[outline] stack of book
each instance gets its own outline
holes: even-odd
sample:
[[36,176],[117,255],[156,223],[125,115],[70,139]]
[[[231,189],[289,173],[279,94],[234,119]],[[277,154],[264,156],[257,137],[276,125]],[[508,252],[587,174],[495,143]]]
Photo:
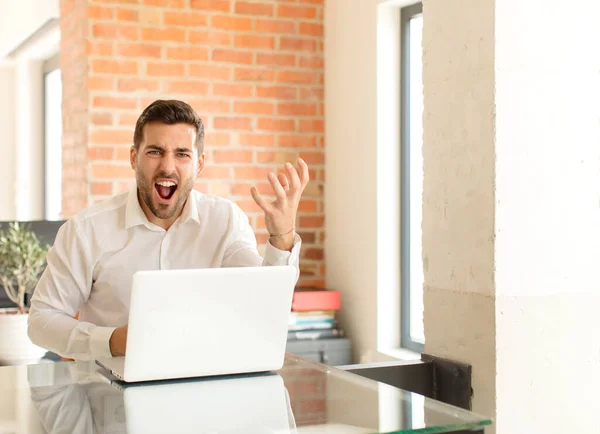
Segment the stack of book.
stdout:
[[340,308],[340,295],[339,291],[334,291],[314,289],[304,289],[300,288],[295,291],[293,298],[292,307],[290,314],[288,332],[288,340],[303,340],[326,339],[341,337],[343,336],[343,332],[338,323],[335,315]]

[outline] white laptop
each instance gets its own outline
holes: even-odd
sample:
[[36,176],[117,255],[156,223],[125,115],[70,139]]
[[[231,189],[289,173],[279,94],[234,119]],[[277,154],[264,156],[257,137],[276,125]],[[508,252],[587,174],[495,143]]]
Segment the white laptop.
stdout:
[[100,358],[95,362],[122,381],[134,382],[272,371],[283,367],[287,337],[287,330],[294,288],[297,281],[297,269],[292,266],[263,266],[253,267],[142,271],[133,274],[126,352],[126,357]]

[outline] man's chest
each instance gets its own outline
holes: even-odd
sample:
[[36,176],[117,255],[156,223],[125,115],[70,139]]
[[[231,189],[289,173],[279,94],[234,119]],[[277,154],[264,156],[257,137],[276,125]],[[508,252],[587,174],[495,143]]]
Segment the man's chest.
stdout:
[[93,273],[93,284],[91,297],[98,300],[115,301],[128,305],[133,275],[138,271],[201,268],[212,268],[219,267],[222,261],[224,248],[224,237],[191,230],[181,231],[156,232],[139,229],[135,231],[126,231],[113,235],[105,244],[95,263]]

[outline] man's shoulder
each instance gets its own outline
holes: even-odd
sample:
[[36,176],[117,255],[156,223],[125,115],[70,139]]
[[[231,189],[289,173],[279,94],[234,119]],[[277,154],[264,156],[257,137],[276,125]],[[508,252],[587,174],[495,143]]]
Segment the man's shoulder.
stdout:
[[233,200],[219,196],[202,193],[196,190],[193,190],[194,199],[197,207],[200,212],[212,210],[213,211],[230,212],[234,211],[239,208]]
[[211,227],[228,227],[232,225],[246,225],[249,221],[249,217],[235,201],[236,200],[194,191],[194,196],[198,212],[199,219]]
[[125,192],[113,196],[107,199],[98,202],[78,212],[69,219],[70,223],[78,227],[82,230],[88,230],[100,224],[104,226],[110,225],[111,223],[115,224],[123,218],[129,193]]

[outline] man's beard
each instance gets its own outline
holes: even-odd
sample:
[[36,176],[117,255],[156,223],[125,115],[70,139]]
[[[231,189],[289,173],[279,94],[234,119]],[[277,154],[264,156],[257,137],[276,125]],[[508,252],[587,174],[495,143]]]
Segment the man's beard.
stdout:
[[[160,219],[167,220],[178,214],[185,203],[193,187],[193,183],[188,181],[184,183],[177,182],[177,191],[173,194],[179,194],[177,201],[175,203],[163,204],[155,204],[153,201],[153,196],[155,188],[155,182],[148,183],[147,181],[140,176],[136,175],[137,185],[140,196],[153,215]],[[172,179],[177,180],[177,178],[163,173],[159,173],[156,179]]]

